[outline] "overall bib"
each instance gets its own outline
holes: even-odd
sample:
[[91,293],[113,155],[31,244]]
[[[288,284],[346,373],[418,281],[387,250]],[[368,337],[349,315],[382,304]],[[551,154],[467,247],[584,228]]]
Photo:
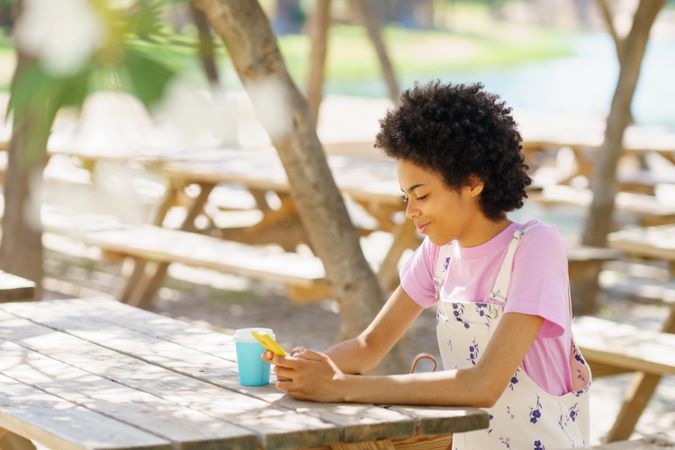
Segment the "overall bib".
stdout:
[[[488,429],[454,434],[452,448],[458,450],[486,450],[495,449],[536,450],[585,447],[589,440],[589,389],[591,382],[591,373],[572,337],[570,353],[571,372],[573,377],[573,391],[558,397],[543,390],[519,367],[513,375],[508,385],[494,406],[485,410],[491,415]],[[442,287],[450,260],[451,244],[441,248],[437,259],[434,279],[437,303],[437,339],[445,370],[469,368],[477,363],[502,318],[509,286],[515,250],[526,230],[518,230],[510,243],[493,288],[485,302],[452,302],[442,298]]]

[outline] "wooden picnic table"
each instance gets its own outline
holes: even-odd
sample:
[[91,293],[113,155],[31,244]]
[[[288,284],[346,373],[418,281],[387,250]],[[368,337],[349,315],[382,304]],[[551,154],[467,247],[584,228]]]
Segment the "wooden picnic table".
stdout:
[[[200,186],[200,195],[193,201],[187,221],[193,220],[203,209],[213,188],[218,184],[236,184],[244,187],[254,196],[262,213],[262,219],[253,226],[220,230],[220,236],[224,238],[254,244],[276,243],[287,249],[293,249],[300,243],[308,244],[294,201],[291,196],[286,174],[275,150],[271,148],[245,150],[220,149],[197,155],[182,161],[168,161],[160,167],[162,172],[170,181],[171,191],[160,211],[166,211],[178,202],[178,196],[187,186],[195,184]],[[340,155],[328,155],[328,162],[339,190],[364,209],[376,222],[375,226],[361,227],[357,220],[356,225],[363,235],[376,230],[391,232],[394,238],[378,272],[381,284],[387,288],[397,281],[397,265],[404,251],[419,245],[419,237],[411,221],[407,220],[400,214],[404,209],[400,187],[396,178],[396,163],[392,160],[374,159]],[[274,192],[280,200],[280,206],[273,210],[265,200],[265,192]],[[185,228],[193,228],[192,224],[183,223]]]
[[[675,273],[675,224],[617,231],[608,235],[608,242],[609,246],[631,256],[635,256],[666,261],[670,264],[671,273]],[[610,434],[620,434],[623,429],[632,429],[655,391],[661,379],[661,376],[638,372],[629,388],[619,415]],[[670,312],[662,325],[662,333],[675,333],[675,306],[671,304]]]
[[299,402],[272,386],[245,387],[238,384],[234,345],[231,335],[214,332],[109,300],[72,299],[45,302],[0,304],[0,344],[3,356],[0,360],[0,428],[55,449],[148,449],[157,450],[210,448],[269,449],[301,448],[348,449],[383,448],[446,448],[453,433],[488,428],[488,413],[476,408],[446,407],[384,406],[369,404]]
[[628,229],[610,233],[608,237],[608,242],[610,246],[626,254],[651,259],[657,259],[669,262],[672,268],[675,261],[675,224],[660,226]]
[[35,295],[35,283],[31,281],[4,271],[0,270],[0,302],[5,302],[21,300],[32,300]]
[[[560,184],[566,184],[576,177],[582,176],[590,179],[593,174],[595,163],[604,141],[604,122],[600,120],[581,120],[560,116],[549,116],[545,115],[526,115],[521,122],[523,152],[530,165],[536,168],[538,155],[549,150],[570,149],[575,163],[574,170],[561,179],[556,181]],[[630,126],[625,132],[623,158],[643,158],[650,154],[656,154],[675,164],[675,134],[660,127]],[[650,191],[656,183],[672,183],[675,179],[672,175],[652,173],[648,171],[641,170],[633,172],[623,172],[619,174],[620,189],[630,190]]]

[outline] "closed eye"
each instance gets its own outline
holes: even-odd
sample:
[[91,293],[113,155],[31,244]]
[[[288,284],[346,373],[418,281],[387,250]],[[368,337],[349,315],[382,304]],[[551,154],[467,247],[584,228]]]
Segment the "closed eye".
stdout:
[[430,195],[428,194],[418,197],[416,197],[416,200],[423,200],[425,199]]

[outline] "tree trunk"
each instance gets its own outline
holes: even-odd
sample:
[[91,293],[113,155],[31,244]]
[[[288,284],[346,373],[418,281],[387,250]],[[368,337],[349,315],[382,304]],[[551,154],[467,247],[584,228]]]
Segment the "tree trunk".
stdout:
[[[621,67],[621,60],[623,56],[622,48],[623,42],[622,38],[618,34],[610,7],[606,0],[596,0],[605,23],[608,31],[613,41],[618,62]],[[633,115],[629,106],[629,124],[634,123]]]
[[382,38],[380,23],[377,15],[374,9],[368,0],[351,0],[352,7],[357,14],[361,22],[365,27],[376,51],[378,59],[380,63],[384,78],[388,89],[389,95],[394,104],[398,106],[400,99],[400,89],[390,60]]
[[632,27],[622,46],[622,52],[620,72],[607,121],[603,146],[592,181],[593,199],[586,222],[583,237],[584,245],[605,246],[607,235],[613,224],[614,201],[617,191],[616,172],[619,158],[623,150],[623,139],[625,130],[629,123],[630,109],[650,31],[657,15],[666,0],[641,0],[635,14]]
[[[36,298],[41,298],[42,291],[43,261],[42,231],[38,219],[35,224],[30,219],[30,203],[39,200],[31,197],[31,180],[41,179],[46,157],[46,149],[49,132],[55,116],[45,100],[35,98],[19,117],[15,114],[12,133],[9,145],[8,163],[4,189],[4,214],[2,222],[2,239],[0,243],[0,268],[4,270],[34,281],[36,285]],[[36,63],[19,51],[17,55],[17,64],[12,83],[14,84],[28,66]]]
[[[339,338],[353,337],[361,332],[375,315],[383,303],[384,294],[361,249],[358,236],[350,220],[342,197],[335,184],[305,100],[290,78],[269,23],[258,2],[243,0],[198,0],[197,4],[206,14],[212,27],[223,41],[243,84],[251,97],[258,116],[267,130],[288,175],[290,191],[297,205],[299,214],[313,248],[325,266],[327,279],[340,308],[342,321]],[[384,370],[401,369],[400,351],[394,351],[395,357],[387,360]],[[269,109],[281,109],[276,120],[282,123],[282,127],[269,123]],[[269,87],[278,85],[278,89],[266,89],[262,99],[259,90],[262,83]]]
[[612,13],[608,4],[606,0],[597,0],[597,3],[610,35],[614,43],[615,49],[619,63],[621,60],[622,55],[621,48],[622,42],[620,38],[616,29]]
[[203,12],[195,6],[194,2],[190,0],[189,4],[191,15],[198,32],[200,62],[203,70],[210,85],[215,86],[220,85],[218,71],[214,56],[214,46],[210,32],[208,21]]
[[318,123],[319,111],[322,100],[322,96],[325,76],[325,66],[328,43],[328,37],[331,19],[331,0],[317,0],[311,21],[310,38],[312,43],[307,86],[307,98],[310,111],[315,127]]

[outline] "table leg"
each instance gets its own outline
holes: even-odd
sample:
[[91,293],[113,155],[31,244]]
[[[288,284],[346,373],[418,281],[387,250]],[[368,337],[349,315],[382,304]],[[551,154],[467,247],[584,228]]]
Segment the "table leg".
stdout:
[[[616,420],[612,428],[604,440],[611,442],[628,439],[632,433],[643,411],[652,397],[662,377],[658,375],[649,374],[641,372],[634,376]],[[671,333],[675,332],[675,307],[673,307],[662,328],[663,332]]]
[[[153,298],[160,286],[167,272],[169,263],[158,263],[154,273],[150,276],[146,276],[136,284],[134,291],[129,297],[127,303],[133,306],[146,309],[150,307]],[[189,209],[187,214],[180,228],[183,231],[195,231],[194,221],[201,212],[211,192],[215,186],[214,184],[205,184],[201,186],[201,191]]]
[[604,261],[600,260],[589,260],[585,261],[579,261],[570,263],[569,268],[569,275],[574,315],[585,315],[597,312],[597,297],[599,290],[598,278],[601,267]]
[[[130,304],[146,271],[146,261],[134,258],[133,263],[133,268],[132,273],[128,276],[122,291],[119,297],[120,301]],[[181,186],[171,184],[167,189],[164,199],[158,209],[154,222],[155,226],[162,226],[168,212],[175,203],[178,197]]]
[[287,251],[295,251],[298,244],[302,243],[311,247],[306,237],[306,233],[299,217],[295,203],[291,196],[287,194],[278,194],[282,203],[279,209],[273,210],[261,203],[260,191],[251,193],[257,195],[256,200],[263,215],[262,219],[253,226],[240,228],[225,228],[220,230],[219,237],[230,240],[256,245],[261,245],[274,243],[279,245]]
[[146,265],[146,261],[135,258],[133,258],[133,269],[131,274],[127,278],[125,284],[121,293],[119,296],[119,300],[124,303],[129,303],[138,285],[141,281],[145,272]]
[[378,272],[378,278],[383,289],[388,291],[395,287],[398,282],[398,270],[397,266],[403,252],[409,248],[415,248],[419,243],[414,224],[411,220],[405,220],[397,229],[394,233],[394,238],[392,244],[387,253]]
[[0,450],[36,450],[35,445],[29,440],[21,436],[4,429],[0,429],[2,433],[0,440]]
[[606,442],[612,442],[626,440],[630,437],[642,413],[652,396],[661,379],[661,376],[639,372],[635,375],[627,392],[621,409],[617,417],[611,430],[605,438]]

